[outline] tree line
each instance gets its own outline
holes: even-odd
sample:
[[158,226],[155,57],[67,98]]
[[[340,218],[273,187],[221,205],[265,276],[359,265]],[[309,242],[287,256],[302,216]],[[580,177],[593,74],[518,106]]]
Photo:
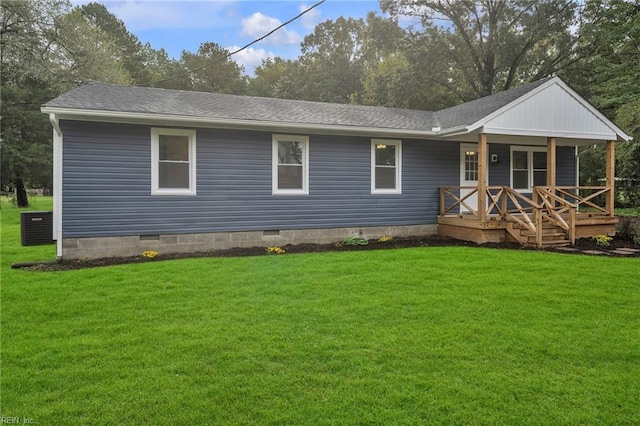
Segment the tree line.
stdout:
[[[1,164],[2,190],[15,189],[20,206],[28,204],[24,186],[51,188],[52,178],[51,128],[47,117],[39,112],[41,104],[74,87],[92,80],[122,84],[247,95],[431,110],[441,109],[557,74],[628,133],[640,140],[640,11],[640,0],[380,0],[380,11],[371,11],[364,19],[340,18],[319,23],[301,44],[297,59],[267,58],[249,78],[226,49],[213,41],[203,43],[196,52],[183,51],[178,59],[171,58],[164,49],[156,49],[142,42],[100,3],[90,3],[73,7],[65,0],[17,0],[0,4],[0,75],[2,95]],[[617,163],[622,202],[640,206],[640,142],[619,145]],[[604,154],[601,148],[589,148],[580,154],[581,185],[594,185],[604,176]]]

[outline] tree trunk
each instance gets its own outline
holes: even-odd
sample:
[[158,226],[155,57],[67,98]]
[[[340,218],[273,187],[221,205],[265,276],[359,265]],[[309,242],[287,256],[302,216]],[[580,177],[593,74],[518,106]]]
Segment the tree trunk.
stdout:
[[28,207],[29,203],[27,193],[21,175],[16,180],[16,199],[18,207]]

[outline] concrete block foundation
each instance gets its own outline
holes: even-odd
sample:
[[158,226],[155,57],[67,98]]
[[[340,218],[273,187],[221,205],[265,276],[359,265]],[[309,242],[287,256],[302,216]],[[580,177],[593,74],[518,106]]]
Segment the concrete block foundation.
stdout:
[[438,232],[437,224],[422,224],[417,225],[378,227],[362,227],[315,229],[225,232],[192,234],[172,234],[108,237],[62,238],[62,259],[94,259],[108,257],[119,257],[138,256],[149,249],[163,254],[174,253],[184,253],[221,250],[239,247],[254,247],[283,246],[289,244],[316,243],[323,244],[339,242],[348,237],[359,235],[373,240],[384,236],[399,237],[432,235]]

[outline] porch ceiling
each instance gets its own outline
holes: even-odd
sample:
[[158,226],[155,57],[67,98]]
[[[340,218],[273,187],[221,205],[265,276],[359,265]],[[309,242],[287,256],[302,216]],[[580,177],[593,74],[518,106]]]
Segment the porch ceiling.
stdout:
[[[488,144],[507,144],[533,146],[547,146],[547,136],[532,136],[488,133]],[[556,138],[556,142],[558,146],[585,146],[597,144],[605,144],[608,139],[604,138],[602,139]],[[477,143],[479,134],[483,132],[483,127],[477,130],[463,135],[451,136],[447,138],[452,141],[461,142]]]

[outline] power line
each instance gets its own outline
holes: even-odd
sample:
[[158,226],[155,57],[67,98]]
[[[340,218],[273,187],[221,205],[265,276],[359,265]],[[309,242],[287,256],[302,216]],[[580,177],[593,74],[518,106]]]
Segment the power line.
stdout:
[[325,2],[327,0],[321,0],[292,18],[260,37],[232,52],[230,52],[223,57],[212,61],[204,65],[167,78],[136,85],[137,86],[148,86],[164,82],[190,74],[216,64],[231,57],[232,56],[263,40],[282,28],[301,17],[313,9]]

